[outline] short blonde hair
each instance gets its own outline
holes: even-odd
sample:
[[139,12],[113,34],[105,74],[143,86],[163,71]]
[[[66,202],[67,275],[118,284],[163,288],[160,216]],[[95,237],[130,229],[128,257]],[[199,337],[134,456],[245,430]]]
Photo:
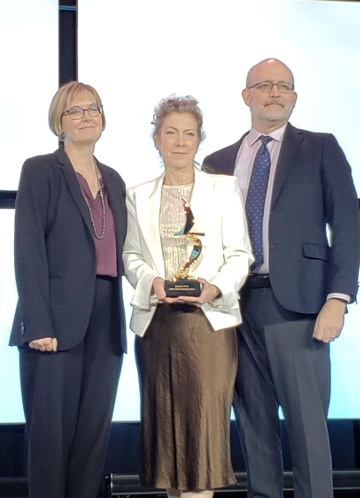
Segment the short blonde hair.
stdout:
[[154,127],[153,134],[153,138],[159,135],[164,120],[167,115],[173,112],[185,113],[189,113],[193,115],[196,121],[197,125],[198,138],[200,143],[205,139],[205,133],[203,129],[203,115],[198,105],[199,101],[190,95],[184,96],[171,95],[166,98],[162,99],[154,109],[153,119],[151,123]]
[[[54,96],[50,105],[48,118],[49,120],[49,126],[52,132],[61,140],[63,140],[62,123],[62,117],[64,112],[68,110],[74,98],[79,94],[83,92],[90,92],[94,97],[95,104],[102,106],[102,102],[98,93],[92,86],[75,81],[72,81],[62,86],[61,86]],[[106,122],[104,111],[101,115],[102,121],[102,129],[105,130]]]

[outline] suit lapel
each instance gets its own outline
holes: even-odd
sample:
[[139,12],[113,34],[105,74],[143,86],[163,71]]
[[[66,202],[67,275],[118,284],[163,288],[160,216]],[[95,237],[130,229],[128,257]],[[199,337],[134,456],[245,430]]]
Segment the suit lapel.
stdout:
[[302,131],[294,127],[289,123],[286,128],[276,170],[272,195],[271,208],[274,206],[281,191],[287,176],[292,165],[299,147],[303,139]]
[[85,223],[92,237],[93,232],[90,219],[88,210],[81,193],[76,175],[70,161],[63,148],[59,148],[55,153],[62,168],[63,173],[69,189],[71,195],[75,203],[78,208]]
[[247,131],[240,139],[239,141],[229,147],[229,151],[228,149],[227,154],[226,160],[223,161],[223,163],[221,171],[222,174],[234,175],[234,173],[236,165],[236,161],[239,149],[244,139],[249,133],[249,131]]
[[142,228],[145,242],[147,245],[149,253],[153,260],[154,264],[160,275],[164,275],[164,263],[162,251],[159,224],[161,198],[161,192],[165,174],[164,172],[160,177],[151,182],[147,183],[142,186],[140,197],[136,204],[137,213],[139,224]]
[[222,170],[221,173],[224,174],[233,175],[235,170],[236,162],[237,155],[242,142],[244,137],[242,137],[239,141],[231,146],[228,152],[228,156],[226,161],[223,162]]

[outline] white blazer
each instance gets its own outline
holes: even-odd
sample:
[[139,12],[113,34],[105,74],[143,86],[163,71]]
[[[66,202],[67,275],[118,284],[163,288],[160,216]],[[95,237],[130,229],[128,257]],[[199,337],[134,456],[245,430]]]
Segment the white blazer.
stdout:
[[[221,292],[221,297],[203,305],[202,309],[214,330],[238,326],[242,322],[239,306],[239,290],[246,280],[250,266],[254,259],[251,250],[244,209],[237,178],[232,176],[214,175],[195,169],[195,181],[190,204],[195,220],[192,231],[205,233],[201,238],[203,248],[200,256],[189,271],[193,276],[203,278],[218,287]],[[156,179],[127,190],[128,228],[123,254],[125,275],[135,290],[131,303],[133,310],[129,328],[139,335],[144,335],[156,310],[156,296],[151,294],[152,284],[155,277],[165,278],[165,272],[159,228],[159,217],[162,187],[165,173]]]

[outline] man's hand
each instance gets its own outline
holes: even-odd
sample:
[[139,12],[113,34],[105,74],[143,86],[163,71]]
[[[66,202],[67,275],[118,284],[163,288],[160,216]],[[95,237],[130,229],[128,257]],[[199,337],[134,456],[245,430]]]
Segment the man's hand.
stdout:
[[49,338],[45,338],[34,340],[30,342],[29,343],[29,348],[37,350],[43,352],[56,352],[57,350],[57,339],[48,337]]
[[346,310],[346,303],[343,302],[335,298],[330,298],[325,303],[319,313],[314,326],[313,338],[326,343],[333,341],[340,335],[344,322],[344,314]]

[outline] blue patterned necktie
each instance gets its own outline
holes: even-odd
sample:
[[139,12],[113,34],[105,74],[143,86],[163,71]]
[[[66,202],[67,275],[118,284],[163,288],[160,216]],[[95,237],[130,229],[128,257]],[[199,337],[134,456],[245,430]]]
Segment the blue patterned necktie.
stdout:
[[256,154],[251,175],[246,202],[246,212],[248,223],[250,237],[255,260],[251,267],[251,271],[263,263],[263,241],[262,232],[264,207],[271,162],[269,151],[266,144],[273,139],[268,136],[261,136],[260,139],[262,144]]

